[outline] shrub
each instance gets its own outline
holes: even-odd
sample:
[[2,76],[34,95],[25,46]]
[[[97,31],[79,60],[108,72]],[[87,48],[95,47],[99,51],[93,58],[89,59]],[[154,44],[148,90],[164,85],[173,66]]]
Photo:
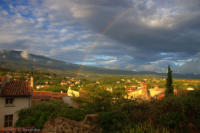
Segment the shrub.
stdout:
[[194,128],[195,126],[195,130],[199,131],[200,129],[199,122],[200,124],[200,91],[192,91],[194,92],[189,92],[181,95],[175,96],[170,96],[168,97],[150,104],[151,109],[150,110],[150,118],[154,123],[156,125],[162,127],[170,128],[170,129],[180,133],[184,132],[190,132],[191,128],[190,129],[189,125],[193,125]]
[[105,132],[114,132],[121,131],[124,127],[125,125],[126,127],[127,117],[126,119],[126,114],[122,113],[124,112],[114,111],[116,112],[101,112],[100,114],[100,118],[101,118],[99,122],[100,125],[104,131]]
[[34,106],[28,109],[21,110],[19,114],[19,119],[16,124],[16,126],[34,126],[37,128],[42,128],[43,124],[50,118],[61,117],[65,117],[74,120],[83,120],[85,114],[92,113],[96,113],[100,115],[99,125],[102,127],[104,132],[108,132],[139,133],[179,133],[184,133],[194,131],[199,132],[200,130],[200,91],[196,91],[190,92],[176,96],[171,95],[161,100],[141,101],[124,99],[122,95],[118,92],[113,95],[109,92],[100,89],[98,90],[93,90],[89,93],[87,93],[87,96],[83,98],[77,98],[76,101],[79,101],[79,108],[68,108],[68,106],[62,102],[52,101],[49,103],[41,103]]
[[132,127],[127,126],[122,132],[123,133],[170,133],[170,131],[168,129],[164,128],[154,128],[151,122],[144,122],[146,123],[141,123],[136,125]]
[[33,126],[37,128],[42,128],[45,122],[50,118],[63,117],[68,118],[74,120],[79,120],[79,121],[83,119],[85,115],[85,113],[81,110],[77,108],[68,108],[68,105],[58,101],[54,100],[52,100],[52,101],[48,103],[43,102],[35,105],[30,108],[21,110],[18,115],[19,115],[19,118],[17,122],[16,123],[16,127],[22,127]]

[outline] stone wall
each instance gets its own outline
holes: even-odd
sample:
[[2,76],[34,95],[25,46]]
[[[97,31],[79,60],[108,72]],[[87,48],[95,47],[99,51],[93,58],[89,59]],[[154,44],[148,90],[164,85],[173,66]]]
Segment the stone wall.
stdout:
[[48,120],[44,125],[43,130],[42,128],[42,133],[100,133],[102,132],[100,128],[97,123],[99,119],[99,116],[95,114],[89,114],[88,116],[87,114],[84,120],[85,121],[80,122],[71,120],[64,118],[59,117],[59,118]]

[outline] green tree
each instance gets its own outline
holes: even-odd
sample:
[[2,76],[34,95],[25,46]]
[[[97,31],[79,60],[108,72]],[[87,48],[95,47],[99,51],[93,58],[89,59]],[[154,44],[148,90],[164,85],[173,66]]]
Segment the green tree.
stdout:
[[166,89],[165,94],[166,96],[173,95],[173,89],[174,91],[173,85],[172,72],[171,68],[170,67],[169,65],[168,67],[168,72],[166,82]]

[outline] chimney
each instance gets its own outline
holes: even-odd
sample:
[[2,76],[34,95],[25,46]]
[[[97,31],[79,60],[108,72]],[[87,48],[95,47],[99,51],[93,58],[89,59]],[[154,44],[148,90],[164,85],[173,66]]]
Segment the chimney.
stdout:
[[34,88],[34,81],[33,76],[31,76],[30,83],[31,88]]

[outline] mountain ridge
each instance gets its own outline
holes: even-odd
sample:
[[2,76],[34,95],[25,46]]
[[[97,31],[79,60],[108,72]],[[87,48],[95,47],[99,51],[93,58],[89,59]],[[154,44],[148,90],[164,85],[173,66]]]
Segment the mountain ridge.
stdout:
[[[82,65],[81,68],[79,64],[74,64],[58,60],[39,55],[30,54],[25,51],[5,50],[0,50],[0,65],[1,67],[9,69],[18,71],[19,70],[29,70],[50,71],[54,71],[54,72],[63,74],[66,73],[74,73],[74,74],[80,71],[84,73],[106,74],[113,74],[126,75],[143,74],[147,74],[158,75],[163,76],[167,74],[163,73],[159,73],[147,71],[137,71],[110,69],[103,68],[91,66]],[[175,73],[173,77],[182,78],[200,78],[200,75],[188,74],[179,74]]]

